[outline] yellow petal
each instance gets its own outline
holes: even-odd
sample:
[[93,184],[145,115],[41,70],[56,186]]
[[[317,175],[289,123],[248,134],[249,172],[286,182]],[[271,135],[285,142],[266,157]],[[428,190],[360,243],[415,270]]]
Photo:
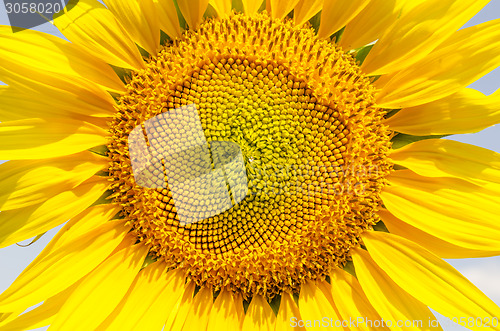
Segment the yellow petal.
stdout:
[[260,295],[254,295],[246,312],[243,323],[242,329],[243,331],[266,330],[273,330],[276,321],[276,317],[270,306],[266,300]]
[[[458,31],[422,60],[397,73],[382,89],[377,96],[377,103],[380,107],[397,109],[416,106],[434,101],[448,96],[460,90],[497,67],[500,60],[500,19],[498,19]],[[477,6],[475,2],[469,6]]]
[[226,17],[231,14],[232,10],[232,0],[210,0],[210,4],[216,11],[219,17]]
[[[117,307],[100,326],[98,330],[161,330],[169,313],[169,309],[182,294],[182,285],[181,278],[176,277],[178,272],[173,270],[167,273],[166,270],[167,265],[162,262],[155,262],[140,271],[130,289]],[[176,288],[172,287],[175,283]]]
[[34,205],[26,208],[7,211],[0,213],[0,248],[25,240],[47,231],[65,222],[69,219],[78,214],[95,202],[106,190],[109,185],[106,181],[99,179],[91,178],[72,190],[61,193],[41,204]]
[[361,330],[389,330],[385,325],[377,327],[371,326],[365,323],[364,318],[374,321],[377,320],[381,320],[381,318],[369,302],[358,281],[354,276],[343,270],[338,269],[331,272],[331,286],[332,296],[339,299],[336,301],[336,305],[343,320],[356,321],[355,326]]
[[403,6],[407,11],[407,4],[411,4],[420,3],[416,0],[371,0],[368,4],[353,20],[347,24],[339,43],[345,50],[355,49],[375,41],[380,38],[397,19],[402,12]]
[[202,21],[205,12],[208,6],[209,0],[177,0],[178,5],[180,10],[184,17],[190,29],[196,29]]
[[[18,318],[18,317],[22,312],[23,311],[18,311],[16,312],[0,313],[0,330],[2,330],[4,328],[8,329],[5,327],[4,326],[10,323],[14,320]],[[18,329],[13,329],[16,330]]]
[[244,11],[247,15],[251,15],[257,13],[264,1],[265,0],[242,0]]
[[132,69],[142,69],[145,65],[139,51],[127,32],[117,20],[112,13],[96,0],[81,0],[69,10],[65,8],[64,13],[58,16],[54,19],[54,23],[63,34],[67,38],[72,42],[77,44],[94,56],[110,64],[120,67]]
[[492,182],[500,184],[500,154],[480,147],[451,140],[439,139],[430,139],[428,140],[421,140],[405,146],[392,152],[391,157],[396,163],[410,169],[420,175],[430,177],[456,177],[468,180],[473,183],[480,184],[484,181],[488,182]]
[[440,239],[425,232],[399,219],[386,210],[378,211],[378,213],[390,233],[409,239],[440,257],[445,258],[462,258],[485,257],[497,255],[496,252],[476,250],[469,249],[455,245],[447,241]]
[[[407,293],[400,287],[377,265],[366,251],[361,249],[356,249],[352,254],[353,261],[355,266],[357,278],[365,294],[374,308],[386,322],[391,322],[391,325],[385,324],[392,330],[441,330],[441,327],[429,327],[431,321],[437,323],[431,325],[438,325],[435,318],[427,307]],[[410,322],[408,325],[397,326],[397,321]],[[370,326],[369,321],[365,323]]]
[[243,299],[241,294],[236,294],[234,295],[235,305],[235,309],[239,318],[239,328],[237,329],[241,330],[242,327],[245,314],[244,306],[243,305]]
[[92,121],[90,116],[103,117],[111,117],[115,111],[113,107],[114,101],[109,93],[103,93],[102,89],[88,82],[81,82],[77,84],[73,82],[68,83],[68,79],[58,79],[52,76],[45,80],[49,76],[44,76],[41,82],[34,81],[30,79],[17,77],[15,83],[9,86],[4,86],[0,91],[0,122],[31,118],[69,118]]
[[[324,281],[319,281],[321,282],[317,282],[317,286],[327,298],[331,306],[334,310],[335,314],[341,322],[337,322],[338,327],[342,326],[344,330],[348,328],[348,327],[353,325],[349,325],[349,316],[348,316],[344,318],[343,317],[337,307],[336,302],[336,301],[332,295],[332,290],[331,286],[328,282]],[[331,320],[330,323],[333,321],[334,324],[336,322],[332,320]]]
[[84,235],[93,231],[107,222],[113,219],[114,216],[117,215],[121,208],[119,205],[109,204],[102,205],[98,205],[85,209],[83,212],[72,218],[60,229],[52,239],[44,248],[40,254],[25,268],[19,277],[23,276],[26,273],[33,267],[42,261],[48,256],[57,251],[64,245],[75,240]]
[[[11,93],[7,97],[7,105],[2,105],[5,109],[1,112],[12,111],[21,113],[17,117],[24,118],[28,117],[39,118],[46,118],[64,116],[69,119],[74,120],[84,120],[99,125],[99,119],[84,116],[87,115],[97,115],[104,114],[108,117],[114,113],[113,105],[115,103],[111,95],[102,88],[90,81],[82,79],[75,79],[70,76],[58,75],[45,71],[32,71],[30,75],[26,77],[17,73],[16,71],[7,71],[3,73],[2,80],[9,84],[9,88],[4,92]],[[19,109],[19,106],[27,104],[30,109]],[[55,108],[48,111],[47,114],[40,112],[50,107]],[[35,102],[41,103],[37,114]],[[7,117],[16,117],[16,115],[7,115]],[[9,105],[9,96],[12,104]],[[26,116],[28,112],[32,116]],[[16,108],[16,100],[18,103]]]
[[22,274],[14,282],[0,297],[0,310],[14,310],[30,307],[71,286],[90,272],[110,255],[113,250],[121,243],[131,226],[123,226],[123,221],[119,220],[105,223],[96,229],[73,240],[64,245]]
[[294,18],[295,24],[300,26],[305,23],[313,17],[322,10],[323,6],[324,0],[300,0],[297,4],[294,9]]
[[178,17],[176,8],[173,0],[153,0],[153,3],[156,7],[157,12],[158,12],[160,28],[169,36],[173,39],[181,37],[181,31]]
[[349,1],[339,0],[324,0],[324,2],[321,17],[322,17],[318,35],[321,38],[326,38],[341,29],[353,19],[369,2],[369,0],[353,0]]
[[0,69],[0,75],[5,75],[7,71],[14,75],[19,75],[35,79],[40,71],[46,72],[55,75],[62,75],[77,81],[85,79],[113,91],[124,91],[126,87],[108,64],[92,56],[76,45],[54,36],[29,29],[14,33],[10,26],[0,26],[0,55],[2,62]]
[[[363,240],[374,261],[389,275],[394,282],[417,299],[442,314],[450,318],[458,316],[467,318],[480,316],[484,319],[488,317],[491,318],[500,316],[500,308],[450,265],[443,260],[416,244],[404,238],[389,233],[369,231],[364,234]],[[482,330],[483,326],[469,324],[468,328],[475,330]],[[499,331],[500,327],[492,325],[495,330]]]
[[474,250],[479,250],[495,252],[500,252],[500,227],[497,220],[500,213],[500,205],[498,197],[492,196],[490,192],[475,185],[459,179],[449,178],[433,178],[420,176],[408,170],[400,170],[388,177],[389,186],[386,186],[380,195],[388,211],[403,221],[432,235],[455,245]]
[[476,90],[469,88],[464,88],[453,94],[441,99],[436,100],[432,102],[412,107],[402,109],[393,116],[386,120],[386,124],[393,130],[407,134],[416,135],[460,134],[477,132],[495,124],[500,123],[500,90],[491,95],[487,96]]
[[305,330],[305,328],[298,325],[298,321],[301,320],[299,309],[290,293],[284,292],[281,296],[281,300],[279,310],[277,315],[276,322],[274,330],[276,331]]
[[240,316],[236,305],[241,305],[242,308],[242,302],[235,299],[235,295],[230,291],[222,290],[219,294],[215,301],[211,310],[207,326],[207,330],[239,330],[242,320],[242,316]]
[[165,330],[178,331],[182,330],[190,309],[193,302],[193,298],[195,287],[194,282],[190,281],[186,286],[183,294],[181,298],[177,300],[173,308],[169,311],[169,315],[164,327]]
[[29,119],[0,123],[0,134],[2,134],[2,139],[0,142],[0,159],[6,160],[39,159],[64,156],[80,152],[96,146],[107,144],[106,136],[107,132],[103,129],[92,124],[75,120],[54,118],[55,119]]
[[82,281],[79,281],[67,289],[49,298],[41,305],[19,316],[3,326],[0,322],[0,331],[7,331],[30,330],[40,328],[49,325],[53,320],[60,309],[67,299],[80,283]]
[[439,45],[448,38],[486,5],[490,0],[430,0],[421,3],[402,15],[390,29],[377,42],[366,58],[362,66],[364,72],[371,75],[379,75],[391,73],[411,66],[416,62],[424,58]]
[[283,19],[284,18],[292,11],[299,1],[300,0],[270,0],[271,12],[271,17],[279,19]]
[[9,328],[4,326],[8,324],[9,324],[14,320],[18,318],[19,312],[12,312],[8,313],[0,313],[0,330],[4,330],[4,329],[8,331],[12,330],[13,331],[20,329],[18,328],[14,329],[9,327]]
[[93,330],[114,310],[126,293],[142,266],[145,258],[148,252],[148,248],[144,245],[138,244],[124,248],[108,258],[89,274],[76,289],[61,309],[51,326],[55,330]]
[[0,210],[16,209],[43,202],[56,195],[67,190],[72,189],[91,177],[96,173],[107,166],[107,159],[87,151],[66,157],[49,159],[41,162],[28,160],[7,162],[0,165]]
[[10,319],[11,316],[15,314],[16,313],[0,313],[0,326],[1,326],[3,322],[4,324],[6,320],[9,319]]
[[183,326],[183,330],[187,331],[194,330],[207,330],[209,316],[213,306],[213,293],[211,289],[212,288],[202,287],[199,292],[195,295],[185,322]]
[[340,330],[344,329],[339,325],[335,325],[335,321],[341,320],[340,316],[337,313],[331,302],[322,290],[310,281],[307,281],[301,288],[299,298],[299,309],[301,318],[305,323],[304,327],[308,330],[321,330],[322,328],[321,323],[317,323],[313,321],[322,321],[323,317],[327,317],[329,322],[334,321],[329,324],[329,328]]
[[[174,309],[175,306],[183,296],[189,290],[186,285],[186,279],[184,274],[181,270],[175,269],[168,272],[166,276],[166,280],[168,283],[164,291],[164,299],[159,307],[167,312],[166,316],[170,316],[170,314]],[[165,324],[165,318],[163,318],[162,325]],[[193,292],[191,290],[191,297]],[[167,330],[167,328],[164,329]]]
[[[106,121],[88,116],[105,117],[111,117],[114,112],[113,106],[115,103],[111,94],[92,82],[61,75],[55,75],[49,72],[40,71],[34,72],[28,78],[21,75],[6,73],[3,80],[9,84],[9,89],[6,90],[4,99],[7,103],[1,105],[1,113],[8,113],[2,117],[9,119],[42,118],[66,118],[70,120],[85,121],[107,129]],[[20,114],[8,114],[9,111],[17,112]],[[37,113],[36,102],[40,104]],[[21,105],[27,109],[20,109]]]
[[151,54],[156,54],[157,50],[159,46],[160,36],[159,18],[153,0],[104,0],[104,2],[107,7],[130,35],[133,40]]

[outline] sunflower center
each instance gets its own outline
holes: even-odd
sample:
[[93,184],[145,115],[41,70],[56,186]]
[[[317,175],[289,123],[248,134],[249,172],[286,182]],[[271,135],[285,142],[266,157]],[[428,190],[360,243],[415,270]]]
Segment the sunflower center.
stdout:
[[181,268],[200,286],[209,286],[217,290],[223,287],[248,296],[258,293],[271,297],[284,291],[296,292],[305,280],[325,277],[332,268],[341,267],[349,257],[349,250],[358,245],[359,234],[378,221],[375,211],[380,207],[379,192],[390,166],[386,156],[389,145],[388,131],[381,123],[383,113],[374,107],[373,89],[352,58],[330,43],[318,40],[313,30],[296,28],[289,22],[275,21],[263,15],[252,18],[235,16],[223,20],[207,21],[196,31],[190,31],[180,40],[160,51],[145,70],[135,73],[128,86],[128,94],[121,98],[111,132],[113,137],[109,146],[112,163],[110,168],[115,200],[123,205],[124,215],[133,225],[139,240],[150,245],[151,254],[168,262],[172,268]]

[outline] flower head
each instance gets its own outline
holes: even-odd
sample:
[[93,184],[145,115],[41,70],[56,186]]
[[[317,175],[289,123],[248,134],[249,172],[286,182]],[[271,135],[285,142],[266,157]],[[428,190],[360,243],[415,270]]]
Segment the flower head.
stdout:
[[[57,329],[263,329],[312,328],[318,319],[332,327],[400,329],[399,321],[417,321],[413,328],[440,328],[427,306],[447,316],[499,317],[500,309],[441,258],[493,256],[499,254],[499,155],[488,150],[440,138],[450,134],[477,131],[499,122],[498,93],[487,97],[465,87],[500,64],[499,20],[457,30],[489,1],[466,0],[388,1],[181,0],[109,1],[80,0],[70,3],[53,22],[70,42],[29,30],[14,33],[2,27],[0,52],[6,64],[0,76],[9,85],[1,89],[0,158],[12,160],[0,166],[0,247],[34,237],[69,220],[41,254],[0,297],[0,331],[49,325]],[[42,302],[35,310],[22,314],[25,309]]]

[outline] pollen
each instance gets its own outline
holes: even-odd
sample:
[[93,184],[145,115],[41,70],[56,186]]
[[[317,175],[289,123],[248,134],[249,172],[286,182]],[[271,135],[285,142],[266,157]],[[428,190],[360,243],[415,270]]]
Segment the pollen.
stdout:
[[[379,193],[392,166],[387,156],[390,146],[390,131],[381,123],[385,112],[375,106],[374,90],[369,79],[363,75],[354,59],[329,41],[318,39],[312,28],[297,28],[292,22],[272,19],[264,13],[251,17],[234,15],[224,19],[207,20],[196,30],[186,32],[182,38],[165,45],[149,62],[146,69],[134,72],[127,86],[128,92],[119,99],[116,115],[111,126],[109,177],[112,183],[113,199],[123,207],[122,215],[132,226],[138,240],[149,245],[152,258],[165,260],[170,267],[180,269],[199,286],[219,290],[223,288],[239,293],[246,298],[258,293],[270,299],[284,291],[296,293],[306,280],[324,279],[333,268],[341,268],[350,258],[350,250],[360,245],[360,234],[379,221],[376,211],[382,206]],[[223,173],[222,186],[229,194],[230,204],[223,208],[220,201],[210,195],[215,190],[205,183],[174,186],[176,172],[182,178],[197,178],[199,162],[187,162],[185,167],[175,167],[174,158],[164,157],[154,165],[147,166],[149,185],[134,176],[133,163],[137,161],[130,144],[130,134],[148,120],[175,113],[185,119],[186,125],[172,125],[160,119],[154,129],[146,135],[149,146],[154,145],[158,154],[172,147],[172,141],[188,142],[195,139],[186,127],[191,113],[196,112],[203,134],[198,148],[209,152],[205,174],[216,170],[217,154],[238,155],[241,165],[237,178],[243,178],[236,190],[229,170]],[[194,160],[204,154],[192,149],[182,157]],[[227,151],[209,148],[222,142],[229,146]],[[184,221],[191,208],[195,221]]]

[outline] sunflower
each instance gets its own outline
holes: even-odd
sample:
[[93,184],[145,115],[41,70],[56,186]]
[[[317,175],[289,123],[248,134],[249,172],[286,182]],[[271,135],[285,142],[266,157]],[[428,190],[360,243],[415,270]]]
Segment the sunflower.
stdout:
[[459,30],[488,0],[265,0],[104,0],[71,1],[53,22],[70,42],[31,29],[13,33],[10,26],[0,27],[1,79],[9,85],[0,88],[0,159],[12,160],[0,166],[0,248],[40,235],[67,222],[43,251],[0,297],[0,330],[25,330],[47,325],[56,330],[276,330],[330,327],[341,329],[441,329],[428,307],[474,330],[487,326],[497,330],[500,308],[442,259],[500,255],[500,155],[485,149],[441,138],[449,134],[475,132],[500,122],[499,93],[487,97],[467,86],[500,64],[500,19]]

